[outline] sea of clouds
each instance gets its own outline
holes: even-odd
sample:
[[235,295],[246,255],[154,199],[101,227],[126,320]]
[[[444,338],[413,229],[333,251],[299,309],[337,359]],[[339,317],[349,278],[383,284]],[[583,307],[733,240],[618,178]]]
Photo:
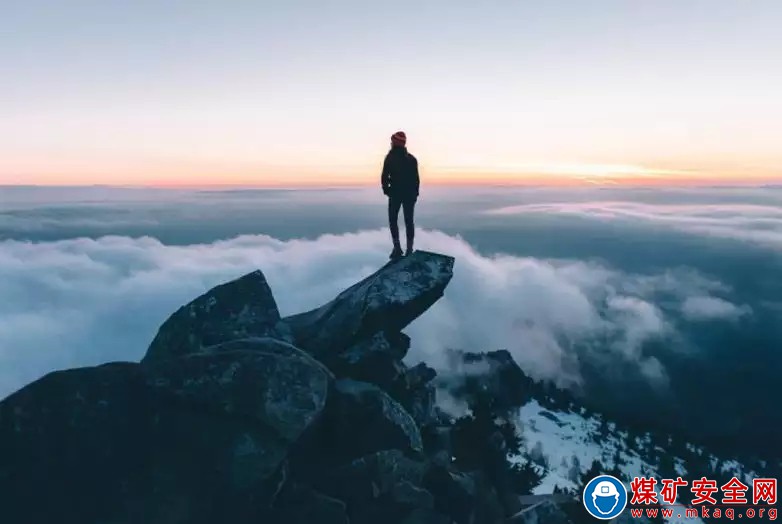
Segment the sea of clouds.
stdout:
[[[775,205],[766,205],[759,203],[658,203],[599,200],[586,202],[539,203],[505,206],[487,210],[485,214],[509,217],[534,214],[568,216],[597,220],[607,223],[632,223],[675,230],[695,235],[736,240],[782,251],[782,202],[771,202]],[[778,190],[773,195],[778,198]]]
[[[389,238],[383,229],[325,236],[307,240],[280,240],[258,234],[204,244],[171,246],[149,237],[108,236],[95,239],[79,238],[48,242],[0,241],[0,399],[50,371],[118,360],[139,361],[160,324],[177,308],[214,286],[258,268],[267,276],[283,316],[318,307],[386,262]],[[443,298],[406,330],[413,340],[409,361],[426,361],[438,369],[447,370],[446,349],[486,350],[509,349],[523,369],[535,378],[550,380],[562,386],[577,387],[583,379],[581,366],[590,359],[607,357],[633,365],[641,375],[660,387],[666,386],[666,370],[657,358],[643,351],[644,343],[662,337],[674,341],[681,322],[737,321],[752,314],[750,307],[731,301],[727,286],[692,271],[668,271],[656,274],[631,274],[593,262],[481,255],[462,239],[436,231],[421,231],[418,237],[419,246],[456,257],[454,277]]]

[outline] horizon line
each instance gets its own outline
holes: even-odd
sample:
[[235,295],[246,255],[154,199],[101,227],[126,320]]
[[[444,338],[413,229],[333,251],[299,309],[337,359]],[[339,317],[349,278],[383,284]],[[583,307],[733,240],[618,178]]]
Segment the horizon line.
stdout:
[[[634,178],[630,179],[597,180],[589,179],[573,179],[555,182],[497,180],[493,181],[464,180],[456,181],[433,180],[425,184],[430,187],[523,188],[650,188],[655,189],[685,187],[716,188],[747,187],[782,187],[782,180],[751,180],[747,181],[729,180],[712,180],[708,181],[700,179],[680,180],[673,179],[655,180]],[[205,190],[259,190],[348,189],[363,189],[379,186],[373,182],[339,181],[321,183],[309,182],[295,183],[246,183],[241,182],[231,183],[116,183],[44,183],[40,184],[32,183],[17,184],[11,183],[0,183],[0,189],[28,189],[61,188],[75,189],[98,188],[116,189]]]

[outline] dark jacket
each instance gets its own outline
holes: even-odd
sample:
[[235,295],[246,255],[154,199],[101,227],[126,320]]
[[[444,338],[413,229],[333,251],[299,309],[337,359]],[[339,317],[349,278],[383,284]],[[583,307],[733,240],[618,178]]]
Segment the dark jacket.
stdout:
[[381,184],[384,194],[390,197],[404,200],[417,198],[419,193],[420,180],[419,176],[417,159],[404,148],[394,146],[386,156],[384,162],[381,177]]

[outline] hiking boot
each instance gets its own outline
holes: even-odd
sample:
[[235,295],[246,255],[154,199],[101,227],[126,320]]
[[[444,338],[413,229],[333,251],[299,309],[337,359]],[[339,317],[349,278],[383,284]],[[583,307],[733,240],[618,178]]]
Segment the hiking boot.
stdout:
[[401,258],[403,254],[402,251],[401,247],[397,245],[395,245],[389,257],[391,260]]
[[408,247],[405,252],[405,256],[410,256],[413,252],[414,251],[412,247]]

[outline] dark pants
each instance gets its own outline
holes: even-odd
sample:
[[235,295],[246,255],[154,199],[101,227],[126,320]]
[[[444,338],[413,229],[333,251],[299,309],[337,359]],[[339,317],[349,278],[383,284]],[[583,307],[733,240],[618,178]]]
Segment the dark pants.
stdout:
[[388,209],[389,219],[389,225],[393,241],[395,246],[400,244],[399,237],[398,217],[401,206],[403,210],[406,234],[407,247],[412,249],[414,238],[414,209],[416,201],[416,197],[410,198],[405,198],[389,197]]

